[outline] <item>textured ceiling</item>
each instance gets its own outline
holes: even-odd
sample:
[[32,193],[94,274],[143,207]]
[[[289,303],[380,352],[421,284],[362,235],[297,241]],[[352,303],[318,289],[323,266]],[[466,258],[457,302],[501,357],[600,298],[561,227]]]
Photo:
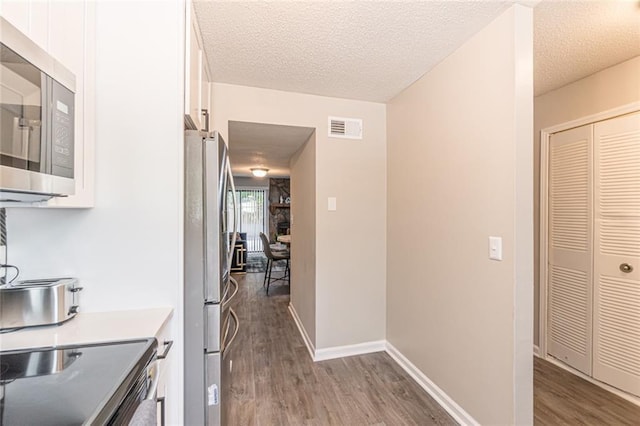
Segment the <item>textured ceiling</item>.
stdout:
[[[302,2],[212,1],[194,0],[195,7],[213,80],[219,82],[346,98],[384,102],[390,99],[434,66],[515,1],[503,0],[376,2]],[[534,9],[535,33],[535,94],[544,93],[640,54],[640,0],[542,0]],[[534,5],[537,1],[517,1]]]
[[230,121],[229,126],[229,147],[232,166],[232,172],[234,176],[251,176],[250,168],[257,167],[265,167],[269,169],[268,176],[273,177],[290,176],[289,161],[291,157],[309,138],[314,131],[313,128]]
[[506,1],[490,1],[328,2],[241,2],[195,1],[195,8],[213,81],[218,82],[345,98],[384,102],[390,99],[425,73],[507,8],[511,2]]
[[636,56],[640,55],[640,2],[636,0],[580,1],[572,2],[547,0],[538,4],[534,11],[534,61],[535,91],[536,95],[544,93]]
[[[486,0],[335,2],[206,1],[193,0],[213,80],[218,82],[353,99],[386,102],[423,75],[514,2]],[[636,56],[640,55],[640,0],[522,0],[517,2],[534,6],[534,88],[536,96]],[[238,123],[230,128],[230,142],[234,171],[240,175],[249,174],[248,168],[262,164],[271,169],[270,175],[288,175],[288,159],[307,138],[312,130],[285,126]]]

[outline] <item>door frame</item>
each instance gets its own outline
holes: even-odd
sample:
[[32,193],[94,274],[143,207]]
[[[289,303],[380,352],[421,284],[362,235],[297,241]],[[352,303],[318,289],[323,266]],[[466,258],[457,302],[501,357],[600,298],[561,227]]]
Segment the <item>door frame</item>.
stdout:
[[540,184],[539,207],[539,319],[539,329],[538,356],[543,359],[547,359],[547,337],[548,271],[548,228],[549,224],[548,211],[548,204],[549,190],[548,185],[549,163],[549,145],[551,134],[566,130],[636,112],[640,112],[640,101],[632,103],[549,127],[540,130]]

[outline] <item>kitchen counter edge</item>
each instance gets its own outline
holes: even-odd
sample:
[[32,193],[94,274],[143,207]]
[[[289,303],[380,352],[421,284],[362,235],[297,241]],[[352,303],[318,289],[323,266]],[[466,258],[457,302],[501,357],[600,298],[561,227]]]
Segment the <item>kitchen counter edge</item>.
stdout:
[[8,333],[0,334],[0,351],[69,345],[95,343],[156,337],[173,315],[173,307],[160,307],[147,309],[101,312],[79,313],[72,319],[60,325],[27,328]]

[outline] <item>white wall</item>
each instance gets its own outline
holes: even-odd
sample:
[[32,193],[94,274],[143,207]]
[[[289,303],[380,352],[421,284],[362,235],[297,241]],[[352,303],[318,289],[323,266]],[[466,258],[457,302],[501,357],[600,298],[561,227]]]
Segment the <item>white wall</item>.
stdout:
[[78,277],[84,289],[80,297],[83,312],[164,306],[177,308],[173,318],[174,356],[169,399],[175,408],[173,422],[181,418],[182,390],[182,315],[180,310],[183,273],[182,259],[183,133],[183,5],[178,1],[101,2],[97,3],[96,60],[96,148],[95,209],[67,209],[9,208],[7,212],[9,261],[20,266],[23,278],[70,276]]
[[[386,106],[382,104],[223,84],[213,84],[213,128],[220,131],[228,141],[228,121],[238,121],[311,127],[316,129],[316,185],[315,189],[316,207],[316,349],[382,340],[385,334],[386,218]],[[329,115],[364,119],[364,140],[329,139],[327,135],[327,121]],[[337,211],[327,212],[327,197],[337,197]]]
[[534,344],[539,344],[539,208],[540,186],[540,130],[635,102],[640,102],[640,55],[622,63],[611,67],[558,89],[539,96],[535,98],[534,114],[534,150],[535,154],[534,181],[534,204],[535,218],[534,222],[535,242],[535,270],[535,299]]
[[[532,181],[532,11],[522,6],[514,6],[488,25],[432,70],[388,103],[388,203],[387,340],[480,424],[529,424],[533,423],[532,364]],[[503,240],[503,261],[488,259],[488,236],[500,236]]]

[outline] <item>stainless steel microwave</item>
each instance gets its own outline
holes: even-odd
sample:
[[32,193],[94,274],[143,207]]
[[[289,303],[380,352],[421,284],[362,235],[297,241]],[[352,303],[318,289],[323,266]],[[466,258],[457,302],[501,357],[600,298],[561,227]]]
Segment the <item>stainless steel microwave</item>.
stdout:
[[43,201],[55,196],[73,195],[75,191],[74,174],[74,125],[75,107],[74,102],[75,78],[73,74],[7,21],[0,17],[0,201]]

